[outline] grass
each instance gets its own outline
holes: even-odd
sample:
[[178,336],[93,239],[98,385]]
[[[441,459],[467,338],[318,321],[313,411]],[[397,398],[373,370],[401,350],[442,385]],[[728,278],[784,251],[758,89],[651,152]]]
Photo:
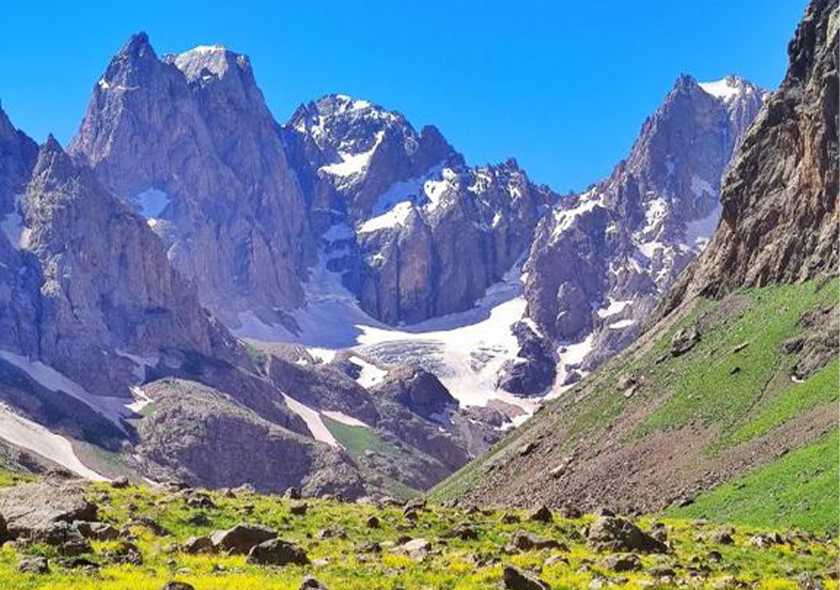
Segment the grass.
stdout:
[[[673,393],[661,407],[650,415],[638,428],[637,435],[643,436],[653,431],[677,429],[692,424],[704,425],[717,424],[724,433],[742,419],[759,403],[766,388],[778,371],[789,369],[790,360],[784,358],[781,348],[784,341],[800,332],[797,322],[808,309],[838,299],[838,283],[835,279],[829,286],[818,289],[815,282],[798,285],[787,285],[751,290],[745,294],[752,301],[740,316],[725,322],[719,322],[703,333],[701,342],[689,353],[655,372],[653,378],[655,390],[671,389]],[[745,343],[746,347],[736,352],[736,347]]]
[[[697,537],[697,532],[715,527],[675,517],[663,520],[675,549],[673,554],[642,556],[644,571],[616,574],[599,566],[604,555],[593,552],[580,532],[593,518],[557,519],[552,523],[501,523],[501,512],[491,510],[471,513],[434,506],[421,512],[418,522],[408,521],[397,508],[308,499],[309,509],[305,516],[292,516],[289,499],[245,493],[231,499],[216,492],[208,492],[216,507],[203,510],[188,507],[183,496],[154,491],[143,486],[116,490],[103,483],[92,486],[91,497],[100,505],[101,518],[120,527],[139,515],[149,516],[168,529],[172,535],[157,538],[144,528],[132,528],[144,562],[139,566],[114,564],[105,555],[117,542],[94,542],[94,553],[87,557],[101,565],[98,573],[84,573],[60,567],[53,549],[42,545],[6,544],[0,551],[0,589],[95,590],[160,590],[167,581],[178,578],[201,590],[242,589],[297,590],[304,575],[313,575],[334,590],[405,589],[483,590],[498,587],[504,564],[541,571],[540,576],[555,588],[584,588],[598,576],[626,578],[623,589],[656,588],[646,570],[658,564],[674,567],[683,578],[693,555],[705,556],[711,548],[720,550],[724,557],[721,563],[710,562],[709,588],[722,576],[733,575],[759,589],[796,588],[792,580],[800,572],[822,572],[838,557],[836,544],[816,539],[799,539],[793,546],[774,549],[756,549],[747,542],[756,529],[745,527],[737,529],[735,546],[711,546]],[[281,537],[301,545],[313,561],[313,565],[270,568],[247,564],[244,557],[220,554],[186,555],[177,548],[190,535],[200,535],[244,521],[263,524],[277,530]],[[503,550],[511,535],[520,529],[567,543],[569,550],[560,553],[569,561],[545,565],[546,559],[557,551],[531,551],[510,555]],[[433,550],[425,559],[416,562],[392,548],[400,535],[430,540]],[[18,574],[14,568],[22,555],[43,554],[52,561],[52,571],[49,575]],[[444,536],[460,523],[468,523],[480,533],[478,539],[466,541]],[[360,545],[374,541],[383,544],[382,554],[363,554]],[[347,537],[318,538],[319,530],[342,528]],[[381,529],[368,528],[365,523],[372,514],[381,518]],[[198,513],[210,520],[206,525],[191,524]],[[649,518],[638,522],[643,529],[652,526]],[[836,590],[837,582],[829,582],[828,589]]]
[[372,451],[388,457],[398,458],[404,454],[392,444],[379,437],[373,429],[361,426],[348,425],[323,415],[323,420],[328,429],[353,458],[359,458],[367,451]]
[[831,433],[818,442],[790,453],[778,460],[734,481],[727,483],[700,496],[690,506],[670,510],[668,514],[681,517],[707,518],[764,527],[786,527],[815,531],[836,533],[837,525],[840,520],[838,501],[840,494],[840,457],[838,432],[836,428]]

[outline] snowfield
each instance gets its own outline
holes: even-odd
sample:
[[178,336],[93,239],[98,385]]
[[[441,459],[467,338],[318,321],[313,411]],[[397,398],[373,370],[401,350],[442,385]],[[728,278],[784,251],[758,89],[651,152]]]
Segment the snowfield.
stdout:
[[69,440],[53,433],[43,426],[25,418],[15,413],[4,404],[0,404],[0,438],[16,446],[33,452],[87,479],[98,481],[103,481],[107,479],[84,465],[77,457]]

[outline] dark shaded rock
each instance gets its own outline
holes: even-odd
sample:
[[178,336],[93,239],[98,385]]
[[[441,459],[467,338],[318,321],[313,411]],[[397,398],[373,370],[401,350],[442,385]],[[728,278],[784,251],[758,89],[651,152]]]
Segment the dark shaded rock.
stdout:
[[366,522],[366,527],[376,529],[380,528],[380,520],[376,515],[369,517]]
[[300,587],[300,590],[328,590],[327,586],[315,578],[310,576],[306,576],[303,580]]
[[549,523],[553,521],[553,516],[551,510],[545,506],[541,506],[527,515],[527,520],[535,522]]
[[295,515],[301,516],[305,515],[308,509],[308,504],[304,503],[297,504],[293,504],[289,509],[290,514]]
[[49,566],[47,558],[39,556],[30,556],[26,557],[22,557],[18,563],[17,571],[21,573],[44,574],[49,573]]
[[631,555],[616,555],[610,556],[600,563],[602,568],[618,572],[638,571],[642,569],[642,563],[638,556],[630,554]]
[[126,488],[130,485],[127,477],[123,476],[119,476],[111,481],[111,487],[118,489],[122,489]]
[[186,540],[182,546],[182,551],[189,554],[207,553],[215,551],[215,546],[212,540],[209,536],[191,536]]
[[291,564],[300,565],[306,565],[310,563],[306,553],[301,547],[289,542],[274,538],[263,542],[255,546],[248,552],[247,563],[259,565],[268,565],[283,566]]
[[163,586],[162,590],[196,590],[192,585],[185,582],[179,581],[169,581]]
[[543,581],[531,576],[512,566],[506,566],[503,571],[502,580],[505,588],[509,590],[550,590],[550,585]]

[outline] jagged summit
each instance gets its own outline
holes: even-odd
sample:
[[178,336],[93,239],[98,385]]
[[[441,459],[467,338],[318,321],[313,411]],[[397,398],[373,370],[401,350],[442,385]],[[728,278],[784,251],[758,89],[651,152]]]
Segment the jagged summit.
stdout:
[[206,80],[211,77],[222,78],[233,67],[243,70],[251,71],[250,59],[245,55],[234,52],[219,43],[212,45],[202,45],[176,55],[169,54],[164,57],[164,61],[174,64],[191,82],[197,79]]

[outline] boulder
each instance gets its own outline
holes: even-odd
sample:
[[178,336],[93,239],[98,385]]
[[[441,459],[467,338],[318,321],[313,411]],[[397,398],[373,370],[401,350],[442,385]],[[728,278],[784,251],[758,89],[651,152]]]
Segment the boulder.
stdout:
[[606,550],[616,552],[631,552],[635,551],[647,553],[664,553],[668,551],[668,546],[644,532],[632,523],[619,517],[606,516],[598,519],[591,525],[588,536],[589,544],[597,550]]
[[692,324],[678,331],[672,339],[670,351],[672,356],[676,357],[686,353],[693,348],[696,344],[700,342],[701,338],[697,324]]
[[527,521],[549,523],[553,521],[553,516],[551,510],[544,506],[542,506],[528,514]]
[[292,543],[275,538],[273,538],[255,546],[248,552],[247,563],[258,565],[264,565],[283,566],[292,564],[297,565],[306,565],[310,563],[306,552],[300,547]]
[[627,555],[612,555],[605,559],[601,564],[602,568],[618,572],[638,571],[642,569],[642,563],[638,556],[631,554]]
[[504,587],[509,590],[550,590],[550,586],[545,582],[537,578],[531,576],[512,566],[506,566],[503,571],[502,579]]
[[48,529],[57,522],[71,523],[75,521],[97,521],[97,507],[85,497],[85,491],[82,484],[50,481],[47,482],[24,484],[0,490],[0,512],[5,518],[8,534],[12,538],[29,537],[41,530]]
[[240,524],[232,528],[224,531],[218,531],[211,534],[210,538],[215,549],[222,551],[226,551],[231,554],[248,554],[256,546],[267,541],[275,539],[278,534],[271,529],[260,525]]
[[186,540],[182,546],[182,552],[189,554],[207,553],[215,550],[215,546],[212,540],[209,536],[191,536]]
[[510,548],[519,551],[527,551],[549,549],[568,550],[567,546],[553,539],[547,539],[525,531],[518,531],[511,538]]
[[44,574],[49,573],[49,567],[48,560],[44,557],[38,556],[22,557],[18,563],[17,570],[20,573]]

